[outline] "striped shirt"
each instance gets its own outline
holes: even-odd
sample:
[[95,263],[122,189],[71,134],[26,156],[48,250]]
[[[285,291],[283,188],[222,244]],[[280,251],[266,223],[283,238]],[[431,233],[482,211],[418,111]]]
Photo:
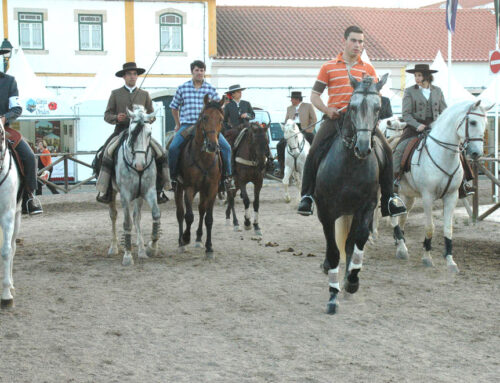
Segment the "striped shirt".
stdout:
[[[341,52],[336,58],[323,64],[318,75],[316,82],[312,90],[314,92],[320,94],[328,87],[328,107],[334,107],[338,109],[348,105],[353,91],[353,89],[350,84],[347,67]],[[376,78],[376,73],[374,68],[370,64],[363,62],[359,56],[357,61],[350,69],[350,74],[359,81],[365,76],[368,75]]]
[[221,100],[215,88],[210,84],[205,81],[202,84],[200,88],[195,88],[192,80],[190,80],[179,86],[171,103],[170,104],[170,109],[180,109],[180,124],[195,124],[204,105],[204,97],[207,93],[211,100],[217,101]]

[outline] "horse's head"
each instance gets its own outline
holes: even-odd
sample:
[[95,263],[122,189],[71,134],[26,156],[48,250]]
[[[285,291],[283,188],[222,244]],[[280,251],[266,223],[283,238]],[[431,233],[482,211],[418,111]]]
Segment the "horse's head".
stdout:
[[493,107],[494,104],[488,105],[481,105],[481,100],[478,100],[470,105],[463,119],[457,129],[457,133],[463,143],[466,153],[474,159],[479,157],[483,154],[484,134],[487,122],[486,116],[486,112]]
[[133,156],[132,165],[136,170],[141,171],[146,167],[148,150],[149,150],[152,131],[150,120],[156,115],[156,111],[150,114],[147,114],[143,106],[139,105],[133,105],[133,111],[127,110],[130,121],[128,132],[127,144]]
[[259,169],[264,169],[269,152],[268,126],[266,125],[261,125],[257,122],[253,122],[249,124],[248,131],[250,134],[250,141],[251,149],[255,154],[255,160]]
[[396,117],[389,117],[380,121],[379,128],[382,133],[387,138],[391,138],[395,136],[399,136],[407,124],[403,121]]
[[361,81],[357,81],[354,77],[349,74],[351,85],[354,90],[346,114],[346,118],[344,124],[350,124],[353,128],[354,137],[352,139],[355,141],[354,148],[355,155],[359,158],[364,159],[371,153],[371,142],[375,127],[378,120],[378,115],[381,105],[381,100],[379,92],[387,80],[388,74],[383,75],[379,82],[375,83],[373,77],[368,76],[364,77]]
[[213,153],[217,152],[219,149],[218,138],[222,128],[223,122],[223,114],[222,107],[225,101],[225,96],[218,102],[210,100],[208,93],[204,98],[204,106],[200,114],[196,127],[195,140],[202,145],[202,151]]
[[284,137],[290,150],[300,152],[299,147],[300,141],[304,139],[297,125],[293,120],[289,119],[286,123],[284,127]]

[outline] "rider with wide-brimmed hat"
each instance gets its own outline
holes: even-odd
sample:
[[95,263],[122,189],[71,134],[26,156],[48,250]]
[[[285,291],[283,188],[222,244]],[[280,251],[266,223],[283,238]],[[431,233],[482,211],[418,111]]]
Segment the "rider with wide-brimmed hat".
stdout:
[[[401,174],[401,161],[406,147],[410,140],[422,133],[427,129],[431,129],[431,123],[435,121],[442,113],[447,106],[442,91],[439,87],[432,84],[434,79],[432,74],[439,71],[430,68],[428,64],[416,64],[413,68],[405,71],[415,75],[415,85],[405,88],[402,105],[402,118],[407,124],[393,154],[393,165],[395,177],[395,183],[398,187]],[[474,189],[468,185],[465,179],[472,180],[472,173],[463,155],[461,158],[464,166],[464,180],[459,190],[459,194],[461,198],[474,193]]]
[[226,130],[237,127],[246,121],[251,120],[255,118],[255,114],[251,105],[250,102],[241,99],[242,91],[246,89],[242,87],[238,84],[234,85],[231,85],[225,93],[228,98],[229,98],[229,102],[225,105],[224,110],[224,126]]
[[[23,165],[24,171],[23,183],[24,187],[22,208],[22,212],[32,215],[36,215],[43,212],[40,202],[33,195],[37,188],[37,170],[35,157],[33,151],[25,140],[21,138],[19,132],[8,126],[17,119],[22,114],[22,108],[19,99],[19,94],[15,78],[0,71],[0,118],[2,123],[5,128],[8,139],[13,140],[16,135],[21,139],[17,140],[15,149],[19,156]],[[0,50],[0,56],[10,52],[10,50]]]
[[[136,86],[138,76],[144,73],[145,69],[137,67],[136,62],[128,62],[122,65],[122,69],[116,72],[115,76],[123,78],[125,83],[123,87],[113,90],[110,96],[104,117],[105,121],[116,126],[113,132],[103,145],[101,167],[98,180],[96,186],[99,193],[97,197],[97,202],[108,203],[111,201],[111,194],[112,188],[111,181],[114,165],[112,153],[105,149],[119,138],[117,137],[129,128],[130,120],[127,114],[127,109],[132,111],[134,105],[139,105],[143,106],[148,114],[153,113],[153,109],[152,100],[148,92],[141,89]],[[169,200],[163,193],[163,188],[169,184],[169,177],[166,152],[158,142],[152,138],[151,143],[156,160],[157,172],[157,193],[158,203],[163,203]],[[154,117],[151,122],[155,121]]]

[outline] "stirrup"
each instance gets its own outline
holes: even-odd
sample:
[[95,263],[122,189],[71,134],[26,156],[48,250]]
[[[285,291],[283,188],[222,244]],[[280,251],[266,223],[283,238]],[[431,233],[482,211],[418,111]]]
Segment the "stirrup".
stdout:
[[[387,204],[387,208],[390,217],[396,217],[402,215],[407,214],[407,210],[406,205],[405,205],[403,200],[400,198],[398,194],[394,194],[393,196],[389,197]],[[399,201],[404,209],[405,210],[398,213],[392,213],[390,207],[391,202],[393,202],[394,201]]]
[[[43,212],[40,201],[37,197],[32,194],[31,194],[30,198],[27,199],[26,204],[26,210],[29,215],[35,215],[42,214]],[[30,201],[31,203],[31,207],[33,208],[30,208]]]

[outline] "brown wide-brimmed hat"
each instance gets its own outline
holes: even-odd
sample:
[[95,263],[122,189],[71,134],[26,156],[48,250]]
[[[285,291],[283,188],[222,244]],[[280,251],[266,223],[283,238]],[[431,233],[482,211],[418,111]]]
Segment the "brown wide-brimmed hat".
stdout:
[[416,64],[414,68],[406,70],[407,73],[411,73],[413,74],[417,72],[424,73],[435,73],[439,71],[432,69],[431,70],[428,64]]
[[246,89],[246,88],[241,87],[239,84],[235,84],[237,85],[233,85],[229,86],[228,91],[225,92],[226,94],[230,94],[237,91],[242,91]]
[[136,70],[138,75],[145,73],[145,69],[141,68],[138,68],[135,62],[128,62],[124,64],[123,65],[123,69],[115,73],[115,76],[118,77],[123,77],[127,71]]

